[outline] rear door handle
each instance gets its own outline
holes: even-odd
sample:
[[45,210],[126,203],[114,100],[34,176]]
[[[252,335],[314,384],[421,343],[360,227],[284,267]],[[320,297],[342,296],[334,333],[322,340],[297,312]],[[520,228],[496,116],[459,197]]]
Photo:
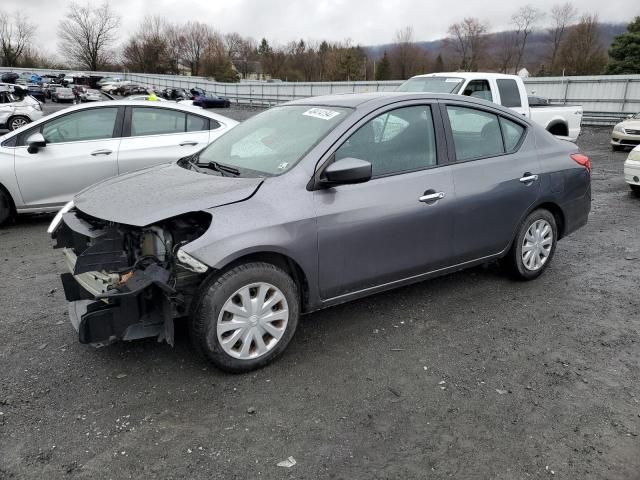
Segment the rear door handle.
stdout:
[[91,152],[92,157],[93,156],[104,155],[110,155],[112,152],[112,150],[106,149],[101,149]]
[[536,174],[530,174],[526,173],[519,181],[524,184],[535,182],[540,177]]
[[181,146],[194,146],[198,144],[198,142],[192,141],[185,141],[179,144]]
[[435,202],[436,201],[442,199],[446,196],[444,192],[434,192],[436,193],[431,193],[423,195],[424,196],[419,197],[419,201],[425,203]]

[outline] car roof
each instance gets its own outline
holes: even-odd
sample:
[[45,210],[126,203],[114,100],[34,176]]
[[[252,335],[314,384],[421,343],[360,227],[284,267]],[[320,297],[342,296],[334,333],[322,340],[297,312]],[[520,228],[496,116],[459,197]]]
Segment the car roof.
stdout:
[[240,123],[228,117],[198,107],[170,102],[154,102],[146,100],[115,100],[111,101],[103,101],[77,104],[53,113],[44,117],[15,131],[19,131],[23,128],[33,127],[36,124],[42,123],[53,118],[69,113],[69,112],[102,107],[127,105],[132,106],[156,107],[182,111],[188,113],[192,113],[213,119],[227,125],[235,125]]
[[404,92],[391,91],[387,92],[350,93],[311,97],[287,102],[286,105],[305,105],[330,106],[352,108],[358,108],[373,103],[378,104],[383,104],[409,100],[454,100],[458,101],[462,98],[480,104],[498,106],[497,104],[470,97],[461,97],[460,95],[442,94],[427,92]]
[[410,78],[438,77],[452,77],[461,78],[466,80],[471,79],[475,79],[479,78],[484,79],[521,79],[521,77],[514,75],[504,74],[498,73],[476,72],[440,72],[438,73],[431,73],[427,74],[417,75]]
[[468,104],[500,111],[531,125],[532,123],[526,118],[507,108],[493,102],[477,98],[452,94],[445,94],[426,92],[402,92],[393,91],[389,92],[351,93],[312,97],[288,102],[284,105],[318,106],[339,107],[358,109],[372,110],[399,102],[417,100],[446,101],[462,102]]

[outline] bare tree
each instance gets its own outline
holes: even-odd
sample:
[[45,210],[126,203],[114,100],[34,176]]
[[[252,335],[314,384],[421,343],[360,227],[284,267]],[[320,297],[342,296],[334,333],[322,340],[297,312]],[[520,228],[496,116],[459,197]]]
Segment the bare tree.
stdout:
[[488,30],[488,26],[476,18],[469,17],[461,21],[450,26],[448,30],[449,35],[447,42],[460,57],[459,68],[465,71],[477,71],[478,67],[479,59],[484,49],[486,41],[486,34]]
[[501,32],[495,35],[496,48],[496,52],[495,56],[496,66],[501,73],[508,73],[516,53],[515,42],[515,32]]
[[242,36],[236,32],[234,32],[225,34],[223,38],[226,48],[227,56],[230,58],[238,58],[242,48],[243,40]]
[[522,63],[528,39],[538,21],[543,17],[543,13],[539,10],[530,5],[525,5],[518,10],[512,17],[512,23],[515,27],[514,41],[515,43],[515,54],[514,73],[517,73]]
[[414,33],[412,27],[406,27],[397,31],[395,37],[395,44],[390,53],[392,59],[392,63],[395,68],[394,77],[401,79],[406,79],[420,72],[419,70],[425,68],[426,64],[426,53],[418,47],[414,41]]
[[168,44],[166,34],[165,36],[166,26],[164,20],[158,16],[153,16],[144,18],[137,31],[129,40],[124,47],[122,53],[124,63],[131,70],[146,73],[166,73],[170,68],[168,56]]
[[111,10],[110,3],[106,2],[99,6],[88,4],[84,6],[71,2],[65,14],[65,19],[60,22],[58,30],[59,42],[59,49],[62,54],[83,68],[94,71],[103,67],[114,57],[110,49],[115,41],[121,18]]
[[573,21],[577,14],[577,10],[571,2],[565,2],[567,3],[554,5],[551,11],[552,22],[552,26],[548,29],[549,39],[551,46],[551,53],[549,59],[549,66],[552,73],[553,74],[557,73],[556,65],[557,57],[561,47],[567,28]]
[[183,57],[190,67],[192,75],[196,76],[200,74],[200,64],[206,50],[210,45],[213,34],[212,30],[205,24],[197,22],[188,22],[183,28],[184,48]]
[[606,65],[607,59],[606,52],[601,41],[601,27],[596,14],[591,15],[584,14],[577,25],[570,27],[567,37],[560,50],[558,61],[565,70],[568,75],[592,75],[602,73]]
[[30,23],[17,11],[12,15],[0,11],[0,45],[1,51],[0,64],[4,66],[15,67],[29,45],[32,40],[35,30],[34,25]]
[[181,61],[184,55],[185,45],[185,38],[182,31],[182,27],[178,25],[169,24],[165,26],[164,33],[167,45],[167,50],[168,70],[177,75],[180,71]]

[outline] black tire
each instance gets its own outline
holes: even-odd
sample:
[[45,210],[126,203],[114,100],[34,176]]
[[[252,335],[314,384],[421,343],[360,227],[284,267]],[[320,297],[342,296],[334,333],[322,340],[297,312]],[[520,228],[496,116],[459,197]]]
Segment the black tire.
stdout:
[[613,151],[619,151],[623,150],[623,146],[613,145],[611,146]]
[[8,222],[12,217],[12,204],[10,199],[8,195],[4,189],[0,187],[0,226],[2,226]]
[[[12,131],[31,122],[30,118],[23,116],[19,115],[14,117],[13,117],[7,122],[7,126],[10,131]],[[21,123],[17,126],[16,123]]]
[[[210,280],[203,286],[190,319],[190,334],[192,342],[196,349],[217,367],[225,371],[233,373],[241,373],[264,367],[284,351],[295,333],[300,315],[300,298],[297,286],[291,276],[281,269],[269,263],[257,262],[239,265],[221,275]],[[236,358],[224,351],[217,334],[217,326],[221,311],[225,303],[237,292],[243,287],[259,282],[265,282],[278,288],[285,297],[289,313],[285,330],[278,342],[262,356],[251,359],[242,359]]]
[[630,184],[629,185],[629,186],[632,191],[635,195],[640,197],[640,185]]
[[[511,248],[506,258],[510,270],[515,279],[527,281],[532,280],[540,276],[546,269],[552,261],[557,245],[558,233],[556,221],[554,215],[546,209],[538,209],[528,215],[519,228]],[[525,264],[523,258],[523,244],[528,231],[539,219],[547,222],[551,227],[552,240],[549,252],[544,263],[538,268],[534,270],[528,268]]]

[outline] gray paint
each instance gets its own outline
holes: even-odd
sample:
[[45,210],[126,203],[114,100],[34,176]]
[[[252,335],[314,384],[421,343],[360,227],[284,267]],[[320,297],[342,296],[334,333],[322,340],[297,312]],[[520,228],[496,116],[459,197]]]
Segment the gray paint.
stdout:
[[[105,218],[102,209],[122,223],[146,225],[165,217],[205,207],[212,215],[212,223],[205,234],[182,249],[216,269],[222,269],[231,262],[251,253],[272,252],[286,256],[298,265],[305,275],[309,290],[304,310],[309,311],[488,261],[506,254],[523,217],[539,205],[550,202],[562,213],[565,235],[585,224],[590,208],[590,179],[585,170],[568,157],[579,149],[573,144],[556,139],[540,127],[493,103],[457,96],[393,92],[321,97],[291,103],[298,104],[351,107],[354,112],[305,156],[296,167],[284,175],[253,181],[218,177],[190,172],[182,174],[174,166],[103,183],[95,191],[100,198],[93,199],[94,190],[83,192],[78,206],[94,216]],[[366,183],[313,190],[313,181],[336,148],[362,124],[386,110],[423,103],[431,103],[437,128],[438,165],[434,168],[373,179]],[[438,112],[443,103],[471,105],[494,112],[526,125],[527,134],[517,153],[454,164],[450,138]],[[433,204],[420,203],[417,199],[429,190],[445,192],[447,196]],[[119,211],[125,206],[104,207],[110,200],[126,193],[131,198],[127,212]],[[539,180],[530,186],[518,181],[526,173],[539,174]],[[564,187],[558,189],[558,175]]]

